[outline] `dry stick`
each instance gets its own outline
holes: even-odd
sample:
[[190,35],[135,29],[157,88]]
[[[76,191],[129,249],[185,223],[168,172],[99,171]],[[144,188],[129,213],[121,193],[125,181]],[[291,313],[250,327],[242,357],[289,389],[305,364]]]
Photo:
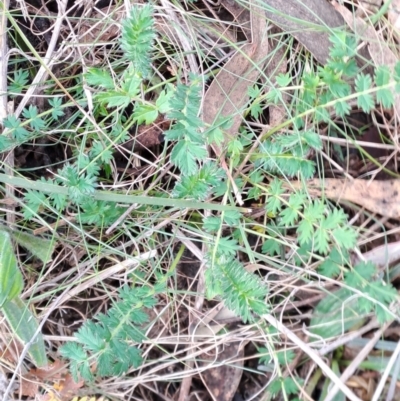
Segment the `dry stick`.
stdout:
[[[382,328],[377,331],[371,339],[358,354],[355,358],[342,374],[339,380],[340,383],[345,383],[353,374],[359,366],[360,364],[369,354],[386,329],[389,327],[392,322],[387,322]],[[340,388],[336,382],[328,393],[324,401],[332,401],[338,392]]]
[[262,316],[265,320],[282,333],[286,336],[293,342],[314,361],[331,381],[337,385],[340,390],[352,401],[361,401],[361,399],[354,394],[335,374],[330,368],[323,360],[309,345],[305,343],[297,336],[290,330],[288,329],[280,322],[271,315],[267,314]]

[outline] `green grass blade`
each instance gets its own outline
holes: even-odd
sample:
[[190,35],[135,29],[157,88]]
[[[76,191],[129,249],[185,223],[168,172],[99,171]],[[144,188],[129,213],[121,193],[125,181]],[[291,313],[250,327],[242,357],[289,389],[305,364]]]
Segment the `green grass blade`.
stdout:
[[[122,203],[149,205],[157,206],[186,208],[211,210],[220,211],[236,210],[245,213],[251,211],[251,209],[237,207],[230,205],[224,205],[216,203],[198,202],[200,201],[156,197],[142,196],[119,194],[108,191],[95,191],[93,197],[95,200],[99,200]],[[5,174],[0,174],[0,182],[27,189],[32,189],[40,191],[44,193],[68,195],[68,188],[53,184],[42,182],[29,180],[24,178],[10,176]]]
[[[14,334],[18,337],[21,342],[25,345],[31,342],[38,328],[38,324],[36,319],[23,301],[18,297],[10,301],[5,303],[2,308],[5,317],[12,329]],[[30,346],[28,353],[37,367],[45,366],[48,364],[44,341],[41,333],[39,333]]]

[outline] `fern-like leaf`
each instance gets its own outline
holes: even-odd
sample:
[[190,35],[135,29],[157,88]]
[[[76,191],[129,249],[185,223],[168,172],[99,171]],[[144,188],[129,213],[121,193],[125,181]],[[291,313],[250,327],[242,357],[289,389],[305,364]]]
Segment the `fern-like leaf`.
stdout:
[[206,280],[216,292],[223,297],[227,307],[239,315],[245,322],[250,321],[254,321],[254,315],[261,315],[267,312],[267,308],[265,300],[267,293],[267,288],[254,274],[247,272],[241,264],[235,259],[220,257],[207,271]]
[[128,18],[124,20],[122,26],[121,47],[129,61],[133,64],[134,70],[136,72],[144,78],[146,78],[149,74],[151,63],[150,57],[153,46],[155,35],[153,12],[153,7],[147,4],[141,7],[137,6],[133,7]]
[[138,368],[142,360],[139,349],[134,345],[139,343],[145,338],[141,327],[148,321],[148,316],[143,307],[152,308],[155,304],[155,290],[148,287],[132,288],[125,286],[119,291],[120,300],[105,314],[99,314],[96,318],[97,322],[89,321],[85,322],[75,335],[78,343],[68,343],[61,347],[60,353],[71,362],[71,371],[76,382],[81,377],[88,381],[94,380],[90,367],[93,360],[98,360],[98,373],[101,377],[112,376],[119,376],[132,367]]
[[373,108],[375,104],[372,94],[368,92],[372,85],[372,80],[369,74],[366,75],[361,73],[357,75],[357,77],[355,81],[356,87],[358,94],[357,104],[365,113],[369,113]]
[[[293,177],[300,173],[305,179],[310,178],[314,175],[315,166],[314,162],[306,159],[306,153],[309,148],[306,144],[295,149],[292,142],[290,146],[286,146],[280,143],[268,140],[261,145],[259,154],[255,155],[256,161],[256,166],[260,166],[267,171],[273,174],[277,174],[286,175],[290,177]],[[301,150],[301,154],[296,154],[299,148]],[[301,138],[297,138],[297,143],[301,142]]]

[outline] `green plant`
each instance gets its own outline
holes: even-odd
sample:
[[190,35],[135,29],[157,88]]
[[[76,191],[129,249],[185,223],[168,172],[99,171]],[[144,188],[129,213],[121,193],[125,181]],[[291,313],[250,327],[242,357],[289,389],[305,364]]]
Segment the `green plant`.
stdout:
[[[253,187],[249,192],[249,198],[257,199],[261,196],[267,194],[266,210],[269,216],[279,216],[280,227],[285,228],[293,227],[297,223],[296,232],[299,245],[303,248],[312,242],[312,250],[319,253],[338,252],[344,254],[355,245],[356,235],[355,231],[346,225],[346,217],[342,210],[334,208],[321,199],[309,201],[306,186],[304,191],[300,191],[287,195],[287,186],[284,179],[274,178],[266,189],[261,185],[263,174],[280,175],[290,177],[297,176],[304,180],[314,175],[315,162],[306,158],[312,149],[321,151],[321,141],[319,135],[311,129],[312,125],[330,121],[330,112],[333,108],[337,116],[343,117],[350,112],[352,99],[357,100],[357,106],[369,113],[377,102],[387,109],[394,105],[394,91],[400,92],[400,62],[395,65],[393,72],[386,66],[378,66],[373,78],[360,72],[355,61],[357,50],[357,40],[344,32],[334,32],[331,37],[332,45],[330,52],[330,58],[325,66],[318,67],[316,71],[304,71],[300,86],[289,87],[292,79],[288,74],[280,74],[277,79],[278,87],[272,88],[266,96],[267,101],[276,104],[283,102],[283,93],[294,91],[292,118],[281,125],[293,124],[293,133],[274,135],[268,134],[269,138],[262,143],[259,152],[251,156],[255,162],[255,169],[249,177]],[[332,277],[330,269],[335,268],[332,264],[324,263],[324,270],[328,277]],[[267,248],[276,249],[270,240]],[[354,91],[351,89],[354,82]]]
[[[273,173],[277,171],[288,176],[298,175],[308,179],[313,173],[313,163],[302,159],[309,154],[310,149],[320,150],[321,144],[319,136],[312,129],[312,125],[317,126],[321,122],[330,123],[330,114],[334,111],[337,116],[344,117],[349,114],[354,100],[359,108],[368,114],[379,103],[385,108],[393,107],[394,101],[394,92],[400,92],[400,63],[397,63],[392,71],[385,65],[377,67],[374,77],[360,72],[355,60],[358,44],[355,38],[344,32],[334,31],[330,37],[332,44],[330,51],[330,57],[325,66],[318,67],[315,71],[304,70],[300,85],[289,86],[292,80],[289,74],[280,74],[277,78],[277,86],[273,88],[264,96],[269,103],[278,105],[283,103],[283,94],[293,93],[291,114],[293,116],[276,129],[281,129],[289,124],[293,124],[292,132],[285,135],[273,136],[274,130],[267,134],[268,138],[264,143],[262,148],[268,156],[268,162],[262,167],[268,172]],[[255,159],[264,159],[256,154]]]
[[144,330],[144,325],[149,319],[146,309],[154,307],[157,302],[156,295],[165,291],[164,281],[159,276],[159,283],[154,287],[143,285],[139,287],[131,287],[125,286],[119,290],[119,300],[110,308],[106,314],[97,314],[96,323],[91,320],[86,321],[75,335],[77,342],[71,342],[63,346],[60,351],[63,356],[71,361],[70,368],[76,382],[81,377],[85,380],[90,381],[94,379],[91,369],[92,362],[96,361],[98,366],[97,372],[100,377],[113,376],[118,376],[126,372],[133,367],[137,368],[142,362],[140,351],[136,345],[141,343],[145,339]]
[[[120,46],[124,54],[121,63],[115,62],[111,68],[89,68],[82,78],[76,78],[77,104],[84,104],[83,82],[91,88],[94,120],[84,119],[67,139],[74,143],[73,155],[70,161],[57,171],[53,179],[39,181],[41,189],[30,189],[25,193],[24,218],[30,220],[45,212],[57,219],[66,210],[75,212],[78,225],[96,225],[101,230],[114,224],[127,210],[115,202],[139,203],[136,213],[158,213],[161,207],[188,207],[214,211],[199,222],[198,216],[188,218],[187,224],[198,229],[206,247],[206,291],[209,298],[222,298],[225,304],[246,322],[256,322],[270,310],[266,298],[269,294],[266,280],[247,270],[238,257],[239,252],[244,252],[252,263],[256,257],[249,250],[246,234],[254,220],[232,205],[231,184],[217,162],[210,159],[207,148],[211,143],[220,146],[224,143],[224,130],[229,129],[229,118],[207,128],[200,117],[201,95],[206,77],[190,74],[185,84],[175,77],[161,83],[152,73],[154,66],[151,59],[157,46],[152,6],[134,6],[123,25]],[[292,191],[287,179],[295,177],[304,182],[316,174],[317,165],[312,156],[322,151],[322,142],[318,132],[318,123],[329,121],[332,111],[341,117],[348,114],[354,100],[367,113],[377,102],[388,108],[394,104],[392,89],[400,90],[400,63],[393,73],[383,66],[377,69],[374,79],[359,72],[354,60],[357,42],[347,35],[335,33],[332,38],[331,60],[325,66],[312,71],[304,71],[300,85],[289,86],[293,79],[289,73],[278,76],[276,86],[265,97],[257,87],[250,88],[250,115],[256,119],[262,114],[261,104],[283,103],[284,93],[292,93],[292,117],[265,135],[260,146],[249,158],[251,172],[235,178],[235,184],[247,197],[247,201],[262,200],[267,218],[265,224],[257,233],[263,243],[261,248],[268,261],[274,260],[274,256],[287,254],[286,236],[292,236],[293,265],[308,274],[307,260],[322,260],[318,272],[322,276],[333,278],[343,274],[345,288],[331,294],[317,306],[312,324],[316,335],[327,337],[326,320],[320,319],[337,299],[342,303],[350,302],[355,311],[366,313],[374,311],[382,322],[391,318],[389,307],[397,296],[391,286],[385,284],[377,271],[365,266],[351,268],[347,252],[356,245],[357,232],[350,226],[343,210],[322,199],[311,200],[305,185],[303,190]],[[74,379],[94,380],[93,364],[97,363],[97,374],[102,377],[122,374],[142,363],[140,346],[149,317],[146,308],[154,308],[158,294],[165,293],[165,278],[158,275],[150,283],[146,281],[123,287],[109,310],[84,323],[75,336],[76,340],[61,347],[61,354],[70,361]],[[161,116],[166,116],[171,122],[160,164],[167,160],[166,149],[171,148],[169,160],[174,167],[172,178],[161,190],[151,187],[151,198],[98,191],[98,186],[110,177],[114,146],[126,142],[133,127],[153,124]],[[50,109],[40,114],[33,105],[23,111],[21,119],[11,115],[4,122],[10,136],[0,135],[0,150],[25,143],[40,135],[41,131],[73,124],[60,121],[65,109],[71,105],[58,96],[49,100]],[[243,130],[226,145],[230,169],[235,169],[243,160],[252,140],[251,132]],[[297,392],[297,383],[280,375],[269,387],[272,394],[293,394]],[[16,72],[8,89],[17,95],[28,84],[27,74]],[[281,351],[277,351],[275,360],[281,365],[291,359],[291,354],[281,358]],[[344,316],[335,314],[334,319],[340,321]],[[349,328],[346,315],[344,330]],[[133,228],[129,235],[137,235]]]
[[[276,376],[267,387],[267,390],[271,395],[274,398],[280,395],[287,399],[292,395],[298,395],[300,386],[303,384],[303,379],[287,376],[283,373],[285,368],[293,362],[295,358],[294,350],[278,348],[277,344],[274,344],[275,340],[268,343],[268,348],[264,347],[260,347],[258,350],[259,358],[259,370],[269,372],[277,372]],[[273,339],[272,335],[278,335],[272,329],[266,330]]]
[[[176,121],[165,135],[167,140],[176,141],[171,154],[171,160],[181,171],[181,180],[177,182],[172,195],[176,197],[203,200],[219,185],[224,175],[214,162],[205,163],[207,155],[206,146],[207,142],[201,132],[202,122],[198,117],[200,105],[199,94],[201,80],[197,77],[191,76],[191,85],[177,84],[176,88],[167,82],[161,90],[153,103],[142,98],[142,90],[145,83],[144,78],[148,76],[150,71],[150,58],[154,33],[152,11],[152,7],[148,5],[140,8],[134,7],[129,17],[123,24],[121,47],[124,51],[129,67],[123,71],[119,80],[114,80],[110,73],[104,69],[90,68],[85,77],[88,84],[100,89],[94,97],[97,108],[101,110],[105,107],[114,110],[110,115],[119,119],[118,123],[113,122],[113,129],[107,137],[91,139],[91,149],[89,153],[79,152],[73,164],[67,164],[59,170],[56,179],[48,181],[68,188],[68,195],[44,195],[41,191],[31,190],[25,195],[26,205],[24,216],[31,219],[41,208],[49,208],[61,212],[68,204],[80,208],[79,218],[82,223],[95,223],[110,226],[123,212],[123,208],[114,208],[112,203],[106,202],[91,203],[91,196],[95,190],[101,169],[105,169],[113,158],[111,150],[113,146],[126,140],[126,132],[130,125],[154,122],[161,113]],[[12,120],[12,116],[6,125],[14,129],[10,132],[22,141],[31,138],[19,120]],[[29,118],[30,123],[36,129],[43,124],[43,120],[38,119],[35,108],[24,114]],[[123,110],[131,104],[134,108],[132,120],[123,122],[120,117]],[[53,100],[52,115],[58,116],[61,112],[59,100]],[[154,88],[148,88],[150,93]],[[123,129],[122,124],[128,126]]]
[[[390,283],[386,283],[372,263],[360,263],[352,268],[348,264],[344,272],[344,283],[346,287],[342,288],[327,295],[324,299],[319,302],[314,311],[310,324],[311,332],[316,335],[323,338],[328,338],[333,337],[347,331],[354,326],[359,325],[363,323],[367,314],[373,312],[381,324],[392,319],[395,312],[389,308],[397,298],[397,291]],[[337,274],[336,270],[324,273],[332,273],[327,276],[332,278]]]

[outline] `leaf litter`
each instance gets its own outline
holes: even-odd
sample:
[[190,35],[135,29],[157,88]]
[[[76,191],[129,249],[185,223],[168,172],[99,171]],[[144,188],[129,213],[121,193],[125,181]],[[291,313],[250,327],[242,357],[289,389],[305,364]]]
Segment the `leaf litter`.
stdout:
[[[339,179],[328,178],[324,179],[316,179],[307,181],[306,185],[310,195],[316,197],[325,197],[339,202],[348,201],[356,204],[364,208],[368,211],[374,213],[387,217],[396,219],[400,218],[400,180],[371,181],[359,179],[350,180],[346,179]],[[301,189],[304,184],[299,182],[291,182],[290,187]]]

